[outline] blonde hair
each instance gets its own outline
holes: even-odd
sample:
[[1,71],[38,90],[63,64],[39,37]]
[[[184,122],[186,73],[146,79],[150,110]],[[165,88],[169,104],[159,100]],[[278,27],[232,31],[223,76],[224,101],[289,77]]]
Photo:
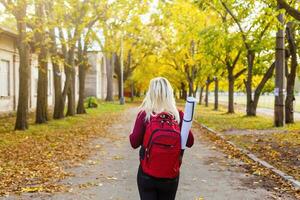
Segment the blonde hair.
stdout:
[[146,114],[145,121],[149,121],[151,116],[156,115],[153,113],[167,112],[174,116],[176,120],[179,124],[180,118],[179,113],[176,107],[176,104],[175,99],[173,93],[173,89],[171,85],[167,79],[163,77],[156,77],[150,81],[149,88],[145,97],[140,107],[140,111],[145,111]]

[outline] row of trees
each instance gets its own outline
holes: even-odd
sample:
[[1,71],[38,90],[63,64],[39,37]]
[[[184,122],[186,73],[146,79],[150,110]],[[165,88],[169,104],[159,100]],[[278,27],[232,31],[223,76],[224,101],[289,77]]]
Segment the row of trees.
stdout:
[[[252,0],[241,1],[223,0],[206,1],[202,0],[147,1],[131,0],[110,1],[88,0],[26,0],[20,1],[0,0],[9,15],[14,17],[18,31],[18,48],[20,56],[20,91],[16,125],[16,129],[28,129],[27,119],[28,95],[28,78],[30,54],[34,53],[38,55],[39,66],[38,97],[36,113],[36,123],[43,123],[48,120],[47,85],[47,72],[46,68],[50,59],[53,67],[55,91],[55,101],[53,118],[58,119],[76,114],[85,113],[84,103],[85,74],[88,67],[88,62],[87,58],[88,50],[97,48],[101,50],[105,56],[107,76],[107,95],[106,100],[111,101],[113,97],[112,87],[113,73],[117,75],[119,86],[118,91],[121,98],[121,62],[124,61],[124,78],[126,90],[131,91],[131,96],[137,95],[146,90],[148,82],[153,76],[165,76],[172,82],[177,96],[184,99],[188,95],[194,95],[200,90],[200,98],[198,102],[202,102],[202,94],[205,89],[205,100],[208,105],[208,92],[213,82],[215,86],[215,95],[217,100],[219,88],[229,93],[228,106],[228,113],[234,113],[234,92],[238,90],[247,93],[247,116],[256,115],[256,109],[261,93],[274,90],[274,81],[269,81],[273,78],[276,66],[275,55],[276,31],[285,28],[285,59],[286,83],[287,98],[285,99],[287,124],[293,122],[293,114],[294,88],[298,63],[298,49],[297,44],[300,37],[296,31],[299,27],[299,12],[296,8],[300,5],[296,1],[288,2],[281,0],[256,1]],[[78,66],[79,76],[79,99],[76,110],[75,93],[75,66]],[[277,20],[278,15],[287,13],[283,23]],[[65,73],[66,79],[62,85],[61,73]],[[214,109],[218,108],[217,101]]]
[[[234,113],[234,92],[238,90],[246,93],[247,99],[246,103],[247,107],[246,112],[247,116],[255,116],[260,95],[264,92],[274,91],[274,74],[276,66],[275,52],[283,49],[275,49],[276,39],[276,32],[281,29],[285,29],[285,57],[281,58],[285,64],[286,78],[286,97],[285,101],[286,123],[293,123],[294,86],[297,75],[298,45],[299,36],[297,32],[299,25],[297,19],[299,11],[295,9],[300,4],[295,1],[287,3],[283,0],[255,1],[251,0],[241,1],[224,0],[220,1],[189,1],[178,0],[166,3],[159,3],[158,8],[159,12],[152,15],[150,25],[153,36],[159,44],[153,52],[155,54],[147,58],[146,62],[135,71],[133,78],[141,88],[146,89],[145,79],[141,80],[141,76],[150,78],[154,75],[160,75],[168,77],[176,88],[178,96],[184,98],[188,95],[195,95],[196,91],[200,90],[200,103],[202,99],[202,94],[205,89],[206,93],[205,100],[208,105],[208,93],[210,84],[215,82],[216,100],[219,86],[224,91],[228,91],[228,113]],[[279,15],[287,13],[283,23],[277,19]],[[217,110],[217,101],[214,106]]]
[[[256,115],[256,111],[260,95],[264,90],[267,83],[273,76],[276,67],[278,76],[283,72],[278,71],[281,63],[285,65],[286,83],[285,89],[287,92],[285,102],[285,109],[286,123],[294,123],[293,112],[294,88],[297,70],[297,47],[296,43],[298,39],[296,33],[296,31],[299,26],[293,17],[287,16],[284,21],[282,18],[284,11],[292,8],[291,6],[297,6],[296,2],[287,3],[281,0],[277,1],[219,1],[209,5],[220,15],[223,20],[222,24],[227,35],[236,34],[242,45],[236,48],[238,52],[233,60],[233,64],[238,63],[240,59],[245,67],[246,77],[243,79],[245,91],[247,96],[246,107],[247,116],[252,116]],[[233,93],[229,82],[229,101],[228,112],[233,112]],[[285,38],[282,39],[282,45],[280,37],[285,37],[282,32],[275,37],[275,33],[284,29],[286,30]],[[230,71],[231,67],[227,67],[228,81],[233,79]],[[285,82],[284,77],[279,78],[276,82],[281,84]],[[228,33],[226,26],[235,30]],[[231,59],[225,56],[225,63]],[[242,70],[236,74],[241,75]],[[278,87],[279,93],[283,91]],[[276,52],[277,57],[274,56]]]
[[[107,96],[108,101],[113,100],[112,83],[113,85],[113,74],[115,70],[120,80],[120,73],[119,67],[120,59],[120,42],[122,38],[127,41],[125,45],[130,46],[132,50],[128,50],[128,56],[126,63],[125,79],[130,76],[131,70],[136,64],[131,58],[136,46],[138,46],[140,26],[141,22],[140,14],[146,12],[148,5],[137,0],[116,1],[82,0],[21,0],[0,0],[6,11],[7,21],[14,21],[18,32],[17,45],[20,60],[19,75],[19,95],[15,128],[19,130],[24,130],[28,128],[28,101],[30,62],[31,55],[35,53],[38,57],[38,80],[36,114],[36,123],[45,123],[49,120],[47,96],[48,86],[48,63],[51,62],[53,69],[53,77],[55,101],[54,100],[53,119],[60,119],[66,116],[72,116],[76,114],[82,114],[86,112],[84,106],[85,74],[89,67],[88,58],[88,50],[94,50],[96,46],[101,50],[105,57],[107,74],[107,85],[108,89]],[[78,68],[79,78],[79,99],[76,104],[75,92],[76,68]],[[62,73],[65,73],[65,80],[62,84]]]

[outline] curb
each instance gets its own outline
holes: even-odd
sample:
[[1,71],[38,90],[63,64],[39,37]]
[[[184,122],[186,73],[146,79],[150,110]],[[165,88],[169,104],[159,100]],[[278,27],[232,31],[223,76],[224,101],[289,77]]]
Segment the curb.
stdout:
[[293,188],[298,191],[299,189],[300,191],[300,181],[297,180],[293,177],[276,168],[267,162],[259,158],[247,150],[241,148],[236,146],[235,144],[230,141],[227,140],[223,135],[208,127],[194,120],[196,124],[200,125],[202,127],[208,131],[214,134],[223,140],[227,143],[235,148],[252,160],[258,163],[262,166],[270,170],[274,173],[279,176],[292,185]]

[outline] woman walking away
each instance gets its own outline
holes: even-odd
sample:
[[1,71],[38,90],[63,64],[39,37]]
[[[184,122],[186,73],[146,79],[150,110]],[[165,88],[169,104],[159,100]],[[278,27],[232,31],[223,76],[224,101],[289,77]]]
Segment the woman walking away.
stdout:
[[[137,116],[133,131],[130,136],[131,147],[136,148],[140,147],[140,165],[138,171],[137,180],[138,188],[141,200],[174,200],[176,195],[179,179],[179,169],[181,164],[183,153],[181,146],[180,132],[182,123],[183,112],[177,110],[172,88],[168,80],[162,77],[158,77],[151,80],[146,96],[140,107],[140,111]],[[186,147],[191,147],[194,142],[193,134],[190,131]]]

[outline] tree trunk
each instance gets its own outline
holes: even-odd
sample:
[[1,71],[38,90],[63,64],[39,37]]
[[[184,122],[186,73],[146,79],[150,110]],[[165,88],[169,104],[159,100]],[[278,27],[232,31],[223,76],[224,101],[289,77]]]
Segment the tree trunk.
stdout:
[[115,61],[114,72],[115,72],[117,76],[118,86],[118,99],[122,98],[121,97],[121,91],[122,93],[121,84],[122,86],[121,79],[121,68],[120,59],[118,55],[116,53]]
[[28,101],[29,93],[28,95],[29,89],[29,75],[30,69],[29,58],[30,52],[28,42],[27,44],[26,23],[25,19],[26,13],[26,6],[23,7],[25,8],[21,9],[20,8],[19,16],[16,16],[18,32],[18,40],[17,42],[20,59],[19,74],[19,93],[18,100],[17,113],[15,127],[16,130],[24,130],[28,128],[27,116],[28,114]]
[[71,88],[71,79],[70,75],[69,68],[65,62],[64,66],[64,70],[65,76],[66,77],[63,90],[59,98],[58,110],[58,114],[56,119],[59,119],[64,118],[64,115],[66,100],[69,89],[70,86]]
[[77,114],[85,114],[86,112],[84,105],[85,91],[85,83],[86,71],[88,63],[87,54],[87,44],[84,45],[84,49],[82,49],[81,40],[81,38],[79,38],[78,43],[78,51],[79,69],[79,97],[77,107]]
[[36,48],[39,49],[38,58],[38,81],[36,109],[36,118],[35,122],[39,124],[42,123],[46,123],[48,120],[48,60],[47,62],[48,56],[47,58],[48,52],[45,40],[46,42],[45,30],[43,27],[44,19],[44,15],[43,4],[40,2],[36,2],[35,7],[37,19],[36,27],[34,27],[40,30],[41,31],[35,31],[34,36],[36,44]]
[[27,46],[23,40],[21,45],[20,43],[19,46],[19,54],[20,58],[19,77],[19,93],[17,111],[16,121],[15,126],[15,130],[24,130],[28,128],[27,116],[28,112],[28,100],[29,80],[29,46]]
[[193,96],[194,90],[193,81],[191,80],[189,80],[189,85],[188,83],[189,87],[189,90],[188,94],[189,96]]
[[234,113],[234,84],[235,80],[233,74],[233,70],[228,70],[228,113]]
[[61,75],[62,73],[56,59],[56,55],[51,55],[51,59],[53,70],[54,89],[54,105],[53,118],[55,119],[59,119],[63,117],[63,114],[61,117],[61,110],[60,112],[61,106],[59,105],[63,102],[61,102],[62,96],[62,84]]
[[264,87],[268,80],[270,80],[273,75],[275,67],[275,61],[269,68],[265,74],[264,75],[262,79],[255,90],[254,95],[253,106],[252,104],[253,108],[252,108],[254,111],[254,115],[256,115],[257,105],[258,107],[259,98],[261,94]]
[[200,89],[199,100],[199,105],[202,105],[203,96],[203,92],[204,88],[202,85]]
[[86,68],[85,64],[81,64],[83,65],[79,65],[79,97],[77,107],[77,114],[85,114],[86,112],[84,105],[85,91],[85,82],[86,72]]
[[[279,28],[276,35],[276,48],[275,59],[276,57],[275,64],[276,73],[275,78],[275,99],[274,118],[275,125],[276,127],[283,126],[284,126],[285,122],[284,101],[285,97],[283,89],[284,91],[285,65],[285,49],[284,51],[285,45],[285,41],[284,32],[282,28]],[[281,12],[278,16],[278,20],[282,25],[284,22],[283,15]]]
[[137,97],[141,97],[141,90],[139,89],[137,89],[136,94]]
[[134,100],[134,94],[135,96],[134,91],[135,93],[134,87],[134,83],[132,80],[130,84],[131,92],[131,102],[135,101]]
[[247,53],[247,61],[248,65],[247,72],[247,80],[245,84],[246,85],[247,101],[246,110],[247,116],[255,116],[256,114],[256,109],[254,108],[254,104],[252,96],[252,85],[253,71],[253,67],[255,55],[255,52],[251,50],[248,50]]
[[107,82],[107,92],[106,101],[113,101],[113,76],[115,61],[115,56],[114,52],[111,56],[107,56],[106,59],[106,66]]
[[[51,41],[49,50],[51,55],[51,60],[53,72],[54,92],[54,102],[53,119],[59,119],[63,117],[64,117],[63,112],[60,111],[61,107],[62,99],[62,81],[61,77],[62,73],[60,69],[59,63],[58,50],[57,52],[56,36],[55,29],[56,28],[52,27],[49,30],[49,36]],[[51,3],[45,5],[48,12],[48,16],[50,19],[54,17],[53,14],[53,8]]]
[[[66,100],[69,90],[69,86],[70,88],[72,84],[71,81],[71,75],[70,70],[71,66],[69,64],[69,54],[67,50],[66,43],[65,39],[64,38],[62,29],[59,29],[59,33],[60,39],[62,43],[62,47],[61,47],[64,60],[63,63],[64,67],[64,71],[65,77],[64,86],[62,91],[60,95],[56,97],[58,98],[57,111],[56,115],[54,117],[55,119],[59,119],[64,118],[65,114],[64,116]],[[55,52],[55,50],[57,54],[56,46],[53,45],[57,44],[55,42],[56,37],[55,36],[55,32],[53,29],[53,34],[51,34],[52,40],[52,46],[53,52]],[[61,78],[57,76],[61,76],[62,75],[57,73],[55,76],[58,79],[55,81],[61,80]],[[57,84],[56,91],[57,93],[60,89],[58,88],[59,84],[58,82]],[[53,56],[55,55],[52,55],[52,59],[57,59]],[[56,73],[59,69],[57,65]],[[56,62],[56,61],[57,60],[53,61]]]
[[46,46],[41,46],[41,51],[38,57],[39,68],[38,71],[38,81],[37,96],[36,115],[36,123],[41,124],[39,123],[44,123],[48,121],[48,70],[47,53]]
[[218,110],[218,104],[219,106],[218,98],[219,88],[218,84],[219,86],[218,82],[219,82],[217,77],[215,77],[214,81],[215,85],[214,96],[215,94],[214,105],[214,110]]
[[[297,60],[297,47],[295,41],[295,30],[293,22],[288,22],[287,25],[286,30],[286,34],[288,42],[288,44],[291,56],[290,72],[289,74],[286,70],[287,76],[287,83],[286,88],[287,94],[285,102],[285,110],[286,120],[285,118],[286,123],[294,123],[294,104],[295,98],[294,93],[295,81],[298,63]],[[288,68],[287,65],[286,68]]]
[[209,104],[208,100],[209,92],[210,81],[211,80],[207,79],[205,93],[205,105],[207,108]]
[[126,63],[124,65],[123,81],[126,82],[126,80],[130,77],[132,73],[135,68],[136,64],[135,66],[132,66],[132,56],[131,49],[128,51]]
[[235,80],[241,76],[246,70],[246,68],[242,69],[234,75],[234,70],[239,59],[242,51],[240,50],[231,64],[228,60],[228,52],[226,55],[226,67],[228,74],[228,109],[228,113],[234,113],[234,86]]
[[198,90],[198,83],[194,91],[193,92],[193,97],[196,98],[196,94]]
[[67,95],[68,99],[67,113],[66,116],[73,116],[77,113],[75,112],[76,108],[75,101],[76,103],[75,97],[75,93],[76,75],[74,58],[75,48],[73,47],[69,50],[68,61],[68,71],[70,79],[70,85],[68,89]]
[[185,85],[182,81],[181,84],[181,99],[182,99],[186,100],[187,96],[187,92],[185,86]]

